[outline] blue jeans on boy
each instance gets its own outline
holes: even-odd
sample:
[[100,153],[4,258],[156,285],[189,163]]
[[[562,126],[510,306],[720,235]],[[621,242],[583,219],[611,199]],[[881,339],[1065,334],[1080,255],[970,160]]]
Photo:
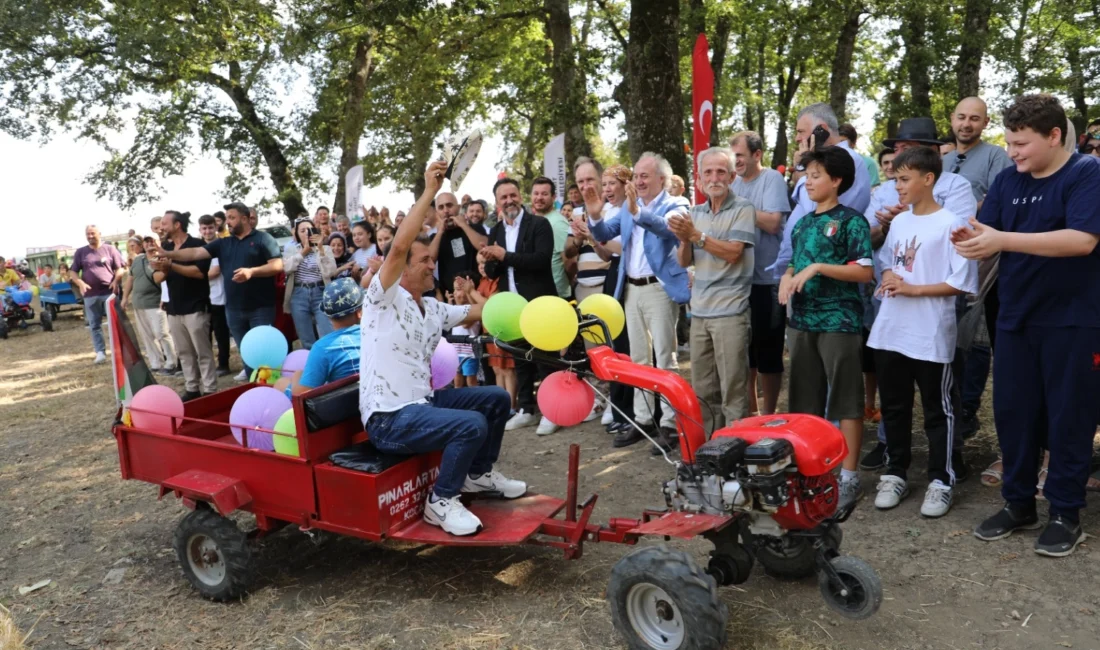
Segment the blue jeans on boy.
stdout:
[[427,404],[413,404],[390,413],[374,413],[366,424],[371,443],[381,451],[407,455],[443,450],[440,471],[433,492],[440,498],[451,498],[459,494],[468,475],[480,476],[491,470],[499,455],[506,423],[510,415],[511,399],[506,390],[493,386],[437,391]]
[[[274,325],[276,312],[274,306],[251,309],[239,309],[226,305],[226,318],[232,337],[236,341],[239,351],[244,337],[250,329],[264,325]],[[246,374],[251,375],[252,369],[245,365]]]
[[102,323],[106,317],[106,309],[105,304],[111,294],[101,296],[83,297],[84,311],[86,322],[90,329],[94,351],[97,353],[105,353],[106,349],[102,329]]
[[303,286],[294,287],[291,299],[291,315],[300,341],[304,349],[311,349],[317,339],[333,331],[333,327],[329,318],[321,309],[321,302],[324,290],[323,284],[309,287]]

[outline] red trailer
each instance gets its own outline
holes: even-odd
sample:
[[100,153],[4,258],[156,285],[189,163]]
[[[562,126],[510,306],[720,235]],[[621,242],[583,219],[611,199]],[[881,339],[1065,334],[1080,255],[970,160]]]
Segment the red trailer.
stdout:
[[[581,558],[585,542],[610,542],[633,545],[644,537],[692,539],[701,535],[715,545],[705,570],[687,553],[661,545],[644,547],[624,557],[612,571],[607,594],[615,625],[631,648],[720,648],[725,644],[727,612],[716,587],[745,581],[756,560],[777,577],[817,576],[826,603],[847,617],[864,619],[877,611],[883,596],[876,572],[858,558],[840,555],[840,524],[851,512],[837,509],[838,490],[833,471],[847,453],[843,435],[828,422],[808,415],[762,416],[741,421],[705,439],[699,402],[688,383],[677,374],[635,364],[605,345],[588,350],[587,359],[565,363],[597,377],[660,393],[677,413],[682,459],[675,463],[676,475],[661,485],[668,508],[597,524],[590,521],[597,495],[577,501],[579,446],[570,446],[566,498],[530,493],[516,500],[477,499],[467,504],[486,526],[477,536],[453,537],[422,520],[423,503],[438,473],[439,453],[397,457],[373,450],[359,418],[357,377],[347,378],[293,398],[299,458],[246,447],[233,438],[228,423],[232,403],[252,385],[243,385],[185,403],[185,417],[174,419],[170,431],[159,432],[115,425],[122,476],[158,485],[160,497],[172,493],[193,511],[180,521],[173,543],[185,574],[202,596],[222,601],[242,597],[251,582],[253,552],[249,542],[290,524],[307,532],[321,530],[376,541],[395,539],[435,545],[478,546],[540,545],[559,549],[570,559]],[[254,515],[256,528],[245,534],[228,516],[241,509]],[[546,356],[546,363],[564,363]]]

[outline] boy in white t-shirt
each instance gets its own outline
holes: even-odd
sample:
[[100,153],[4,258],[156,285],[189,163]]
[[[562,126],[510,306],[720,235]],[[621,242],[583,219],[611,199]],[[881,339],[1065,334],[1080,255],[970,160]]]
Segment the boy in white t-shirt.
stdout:
[[881,509],[894,508],[909,492],[906,475],[911,459],[911,433],[915,383],[920,391],[929,450],[928,473],[930,482],[920,513],[928,517],[942,517],[951,508],[955,478],[952,455],[959,401],[958,387],[954,385],[951,365],[956,345],[955,299],[958,295],[977,292],[977,265],[958,254],[951,241],[951,232],[966,222],[934,201],[933,188],[943,169],[939,152],[927,147],[916,147],[900,154],[893,160],[900,202],[911,207],[884,226],[886,239],[877,256],[883,275],[876,294],[883,300],[867,344],[874,351],[887,447],[887,468],[878,485],[875,506]]

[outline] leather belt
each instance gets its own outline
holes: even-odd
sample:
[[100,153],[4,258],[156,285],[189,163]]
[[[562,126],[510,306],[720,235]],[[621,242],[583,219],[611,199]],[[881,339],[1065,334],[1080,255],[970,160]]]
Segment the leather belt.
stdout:
[[316,281],[318,282],[313,282],[296,284],[296,287],[307,288],[307,289],[319,287],[323,286],[323,281]]
[[631,284],[637,286],[647,286],[647,285],[659,282],[658,278],[655,276],[647,276],[643,278],[634,278],[627,276],[626,281]]

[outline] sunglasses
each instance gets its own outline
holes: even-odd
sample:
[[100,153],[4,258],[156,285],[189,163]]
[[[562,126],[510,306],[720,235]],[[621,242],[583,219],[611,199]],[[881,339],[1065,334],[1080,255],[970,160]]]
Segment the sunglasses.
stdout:
[[967,159],[965,154],[958,154],[956,160],[954,167],[951,173],[956,174],[960,171],[962,165]]

